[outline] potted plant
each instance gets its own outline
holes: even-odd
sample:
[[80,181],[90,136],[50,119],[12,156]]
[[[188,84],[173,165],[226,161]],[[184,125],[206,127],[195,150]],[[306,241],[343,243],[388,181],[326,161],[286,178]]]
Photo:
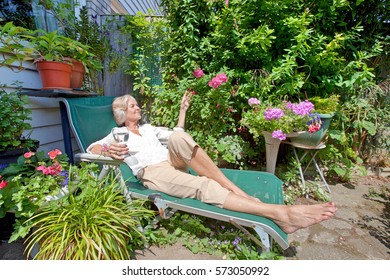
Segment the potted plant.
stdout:
[[143,222],[148,222],[155,216],[155,212],[147,208],[142,200],[127,201],[120,190],[118,181],[108,177],[101,181],[96,177],[91,175],[91,171],[97,171],[97,165],[82,163],[81,167],[77,168],[78,187],[76,191],[61,200],[53,201],[39,209],[28,222],[34,228],[26,240],[26,250],[29,255],[38,247],[33,259],[50,260],[101,260],[105,259],[122,260],[130,259],[132,250],[144,243],[144,237],[140,229]]
[[31,129],[31,125],[27,122],[31,119],[31,110],[25,107],[28,101],[28,96],[19,95],[20,90],[9,92],[5,92],[4,85],[0,85],[0,140],[0,164],[5,164],[15,162],[18,157],[29,150],[36,150],[39,144],[39,142],[23,135],[24,131]]
[[267,172],[274,173],[275,169],[278,152],[281,141],[288,139],[293,141],[302,135],[308,134],[310,140],[310,137],[321,130],[323,124],[319,115],[316,113],[314,104],[307,100],[297,103],[292,103],[287,101],[283,101],[275,105],[260,101],[256,98],[250,98],[247,103],[252,107],[249,111],[243,112],[241,122],[244,126],[248,127],[255,140],[262,135],[265,137],[266,150]]
[[21,156],[16,163],[12,163],[0,171],[0,218],[4,217],[7,213],[13,213],[15,216],[14,230],[8,242],[16,241],[19,237],[24,237],[30,232],[30,226],[26,221],[41,207],[51,200],[60,198],[70,191],[69,179],[73,174],[68,164],[68,157],[57,150],[53,150],[48,153],[49,158],[45,156],[43,151],[37,152],[28,152]]
[[75,40],[73,40],[67,37],[64,37],[66,41],[66,51],[64,52],[65,60],[69,61],[72,65],[71,84],[71,88],[77,89],[82,87],[83,80],[85,75],[87,71],[95,70],[99,70],[103,68],[101,63],[97,60],[95,55],[90,52],[91,47],[83,44]]
[[[88,46],[59,34],[58,31],[48,32],[41,30],[31,30],[13,25],[13,23],[6,23],[0,30],[0,50],[3,54],[3,59],[2,63],[5,65],[10,65],[16,61],[20,63],[19,67],[23,68],[22,62],[31,60],[37,65],[37,69],[41,77],[43,89],[59,88],[66,89],[71,89],[71,78],[73,66],[73,58],[81,62],[87,67],[98,69],[102,68],[101,64],[94,59],[95,56],[89,50]],[[50,76],[46,76],[47,70]]]
[[248,103],[252,108],[242,114],[242,124],[248,127],[255,139],[264,134],[263,132],[270,133],[273,139],[286,140],[287,137],[292,137],[304,132],[315,133],[321,129],[322,123],[318,113],[316,113],[314,104],[307,100],[297,103],[292,103],[287,101],[283,101],[276,105],[269,104],[261,101],[256,98],[249,98]]
[[325,98],[317,96],[309,99],[314,105],[316,114],[320,118],[321,122],[321,126],[319,130],[313,133],[308,132],[301,134],[289,139],[290,141],[298,143],[302,143],[309,146],[316,146],[320,144],[323,140],[330,126],[331,121],[338,109],[339,105],[339,95],[334,95]]

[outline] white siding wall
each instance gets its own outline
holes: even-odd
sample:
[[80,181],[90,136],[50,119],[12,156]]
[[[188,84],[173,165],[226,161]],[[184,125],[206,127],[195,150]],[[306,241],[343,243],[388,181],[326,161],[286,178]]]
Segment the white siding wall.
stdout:
[[[62,129],[59,107],[59,103],[57,98],[29,97],[29,102],[28,106],[32,111],[32,119],[30,122],[33,129],[30,131],[25,131],[24,135],[30,134],[30,137],[40,141],[40,145],[39,149],[47,152],[55,148],[57,148],[64,152],[64,147]],[[13,70],[7,67],[0,67],[0,84],[5,84],[7,93],[15,90],[15,85],[12,84],[17,81],[21,83],[24,91],[36,90],[41,88],[41,81],[38,73],[35,68],[35,66],[30,63],[25,63],[26,70],[19,71],[15,67]],[[76,142],[73,147],[77,148]]]

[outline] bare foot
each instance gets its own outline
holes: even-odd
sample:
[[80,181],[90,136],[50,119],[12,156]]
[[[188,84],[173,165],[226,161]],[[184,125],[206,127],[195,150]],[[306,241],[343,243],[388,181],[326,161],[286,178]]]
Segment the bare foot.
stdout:
[[300,229],[305,228],[328,219],[333,216],[337,209],[332,201],[327,203],[312,205],[297,205],[287,206],[287,210],[280,218],[275,221],[281,228],[284,232],[288,233],[292,233]]

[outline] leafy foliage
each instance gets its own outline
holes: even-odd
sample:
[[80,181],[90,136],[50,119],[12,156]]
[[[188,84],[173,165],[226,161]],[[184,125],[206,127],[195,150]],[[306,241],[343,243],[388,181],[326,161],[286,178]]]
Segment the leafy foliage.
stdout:
[[0,174],[6,184],[0,191],[0,217],[3,217],[7,211],[15,212],[16,221],[14,225],[14,231],[9,241],[12,242],[16,240],[20,237],[24,237],[30,232],[30,225],[25,223],[38,209],[52,199],[60,198],[69,192],[69,177],[75,176],[69,168],[67,155],[61,154],[60,150],[54,150],[50,152],[50,158],[45,156],[43,151],[37,152],[28,152],[18,158],[17,162],[9,164],[7,167],[0,171]]
[[[377,137],[380,130],[375,128],[386,126],[385,120],[389,118],[388,102],[383,102],[382,92],[370,90],[372,97],[363,111],[361,106],[356,106],[367,92],[383,79],[380,75],[385,68],[386,58],[388,29],[384,20],[388,12],[383,7],[383,1],[324,1],[320,3],[302,0],[276,1],[235,0],[227,1],[163,0],[162,5],[166,8],[165,29],[157,48],[163,77],[163,86],[144,93],[154,101],[152,108],[152,122],[170,127],[177,117],[179,100],[184,92],[194,87],[192,72],[200,68],[211,77],[219,73],[226,73],[229,78],[228,84],[224,85],[225,91],[210,89],[196,93],[188,113],[187,129],[215,160],[225,151],[219,151],[213,144],[226,135],[237,136],[251,145],[254,150],[261,151],[240,122],[242,112],[248,109],[247,99],[253,97],[273,103],[285,99],[295,102],[318,97],[322,98],[340,96],[340,107],[329,133],[331,141],[322,159],[330,168],[330,173],[348,180],[348,174],[354,166],[362,161],[363,149],[369,139]],[[249,164],[254,158],[242,157],[239,166],[243,167]],[[145,37],[152,27],[141,30]],[[147,85],[148,81],[144,75],[142,85]],[[337,166],[342,161],[343,174]],[[227,115],[226,108],[233,112]],[[219,109],[216,104],[222,105]]]
[[[27,121],[31,120],[31,109],[25,107],[28,102],[28,96],[19,95],[20,89],[13,92],[7,93],[4,88],[4,85],[0,85],[0,151],[17,148],[21,147],[22,141],[24,139],[23,134],[25,130],[31,129],[31,124]],[[27,143],[27,148],[33,144],[30,140],[30,144]]]

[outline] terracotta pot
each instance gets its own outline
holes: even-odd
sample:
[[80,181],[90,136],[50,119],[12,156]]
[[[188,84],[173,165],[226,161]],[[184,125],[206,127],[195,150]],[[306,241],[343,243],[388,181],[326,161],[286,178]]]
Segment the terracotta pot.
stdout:
[[71,90],[71,77],[72,65],[67,63],[62,62],[46,61],[37,62],[37,69],[41,78],[42,84],[42,89],[60,89]]
[[84,65],[80,62],[76,60],[72,60],[72,65],[71,84],[71,88],[76,89],[78,89],[82,87],[82,85],[86,71]]

